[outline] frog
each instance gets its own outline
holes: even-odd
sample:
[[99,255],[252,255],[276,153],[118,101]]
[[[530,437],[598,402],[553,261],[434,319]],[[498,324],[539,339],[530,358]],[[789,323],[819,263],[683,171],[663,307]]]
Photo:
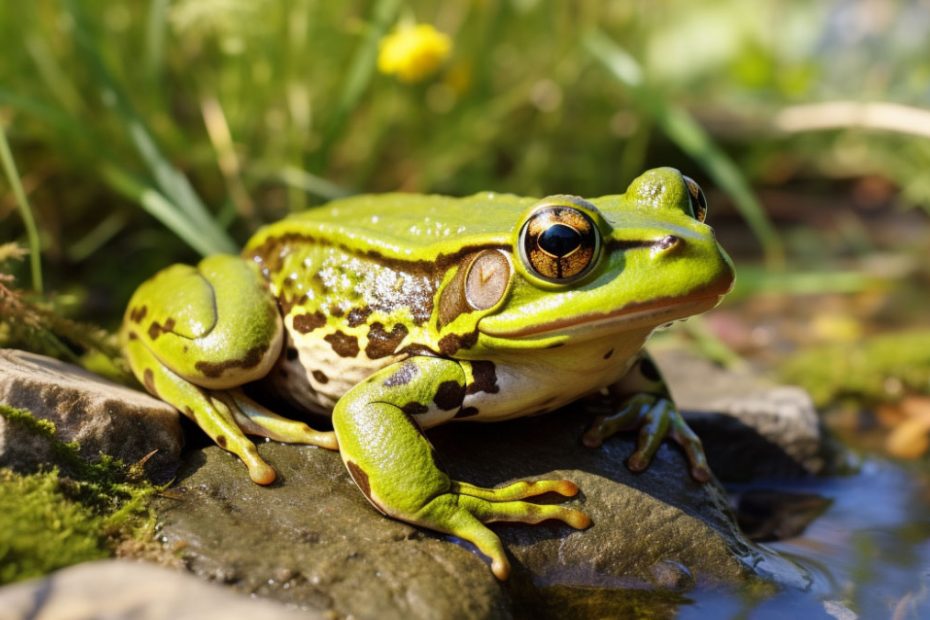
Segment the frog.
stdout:
[[[602,410],[578,441],[592,449],[620,431],[639,431],[627,468],[644,472],[666,438],[680,445],[691,477],[702,484],[712,477],[700,440],[679,413],[657,368],[642,346],[653,330],[715,307],[732,287],[735,268],[706,221],[708,201],[698,183],[675,168],[655,168],[634,179],[623,193],[588,199],[563,193],[539,199],[485,191],[465,198],[401,193],[350,196],[261,227],[237,255],[207,256],[195,266],[171,265],[141,284],[129,301],[119,335],[132,372],[146,389],[194,421],[219,446],[239,458],[256,484],[272,485],[277,474],[246,435],[338,451],[348,475],[374,509],[389,517],[469,542],[488,559],[494,576],[506,580],[511,569],[503,543],[487,525],[498,520],[534,524],[554,519],[580,531],[592,525],[588,514],[567,502],[580,491],[574,482],[563,479],[522,480],[485,488],[449,477],[426,433],[440,424],[501,421],[552,412],[576,401],[598,403]],[[317,430],[304,419],[283,416],[258,401],[253,385],[260,385],[304,412],[329,416],[332,430]],[[540,496],[554,494],[563,501],[540,503]]]

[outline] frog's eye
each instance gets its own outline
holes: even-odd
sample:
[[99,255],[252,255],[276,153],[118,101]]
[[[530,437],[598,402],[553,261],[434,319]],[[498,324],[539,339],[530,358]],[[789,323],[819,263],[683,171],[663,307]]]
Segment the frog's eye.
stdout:
[[569,206],[547,205],[539,208],[532,213],[520,231],[519,248],[522,260],[530,271],[544,280],[555,283],[566,283],[577,279],[589,272],[596,262],[600,247],[600,234],[594,221],[585,212]]
[[698,184],[692,178],[682,175],[687,187],[693,212],[696,219],[701,222],[705,221],[707,213],[707,202],[704,193]]

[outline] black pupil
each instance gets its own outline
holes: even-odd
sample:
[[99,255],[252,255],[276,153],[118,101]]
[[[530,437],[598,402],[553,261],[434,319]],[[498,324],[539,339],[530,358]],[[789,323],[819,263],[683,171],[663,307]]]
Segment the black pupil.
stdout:
[[569,254],[578,248],[581,244],[582,239],[580,233],[575,229],[563,224],[553,224],[540,235],[537,242],[540,249],[555,257],[562,257]]

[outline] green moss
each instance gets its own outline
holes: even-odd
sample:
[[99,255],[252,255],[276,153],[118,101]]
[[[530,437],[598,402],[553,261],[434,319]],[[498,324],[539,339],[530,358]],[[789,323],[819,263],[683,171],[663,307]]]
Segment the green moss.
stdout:
[[101,517],[82,503],[73,501],[62,491],[57,470],[24,476],[0,468],[0,584],[42,575],[58,568],[81,562],[108,557],[110,553]]
[[128,539],[150,541],[154,528],[154,515],[149,508],[149,499],[156,489],[142,476],[140,467],[127,467],[118,460],[102,453],[94,463],[81,458],[78,443],[58,440],[53,422],[34,417],[29,411],[0,404],[0,415],[11,425],[48,444],[52,460],[33,472],[19,473],[0,468],[0,584],[41,575],[60,567],[112,555],[117,546]]
[[930,330],[919,330],[878,336],[856,344],[827,346],[806,351],[790,359],[781,369],[781,375],[786,381],[803,386],[810,392],[818,407],[847,398],[868,404],[895,400],[907,393],[930,394]]
[[8,423],[13,424],[37,436],[51,441],[55,441],[55,425],[50,421],[36,418],[28,410],[16,408],[0,403],[0,416],[4,417]]

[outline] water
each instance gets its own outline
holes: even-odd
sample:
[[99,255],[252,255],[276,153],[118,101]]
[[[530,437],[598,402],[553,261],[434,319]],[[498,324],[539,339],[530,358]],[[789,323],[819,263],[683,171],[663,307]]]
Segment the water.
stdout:
[[[892,618],[896,620],[930,618],[930,477],[916,467],[906,467],[884,460],[871,459],[864,462],[858,474],[850,476],[819,478],[787,482],[755,481],[751,488],[820,495],[833,503],[798,537],[766,545],[771,549],[803,565],[815,576],[812,592],[784,590],[772,596],[722,589],[699,589],[688,594],[691,603],[678,608],[678,618],[826,618],[853,619]],[[739,493],[751,487],[733,486],[730,490]]]

